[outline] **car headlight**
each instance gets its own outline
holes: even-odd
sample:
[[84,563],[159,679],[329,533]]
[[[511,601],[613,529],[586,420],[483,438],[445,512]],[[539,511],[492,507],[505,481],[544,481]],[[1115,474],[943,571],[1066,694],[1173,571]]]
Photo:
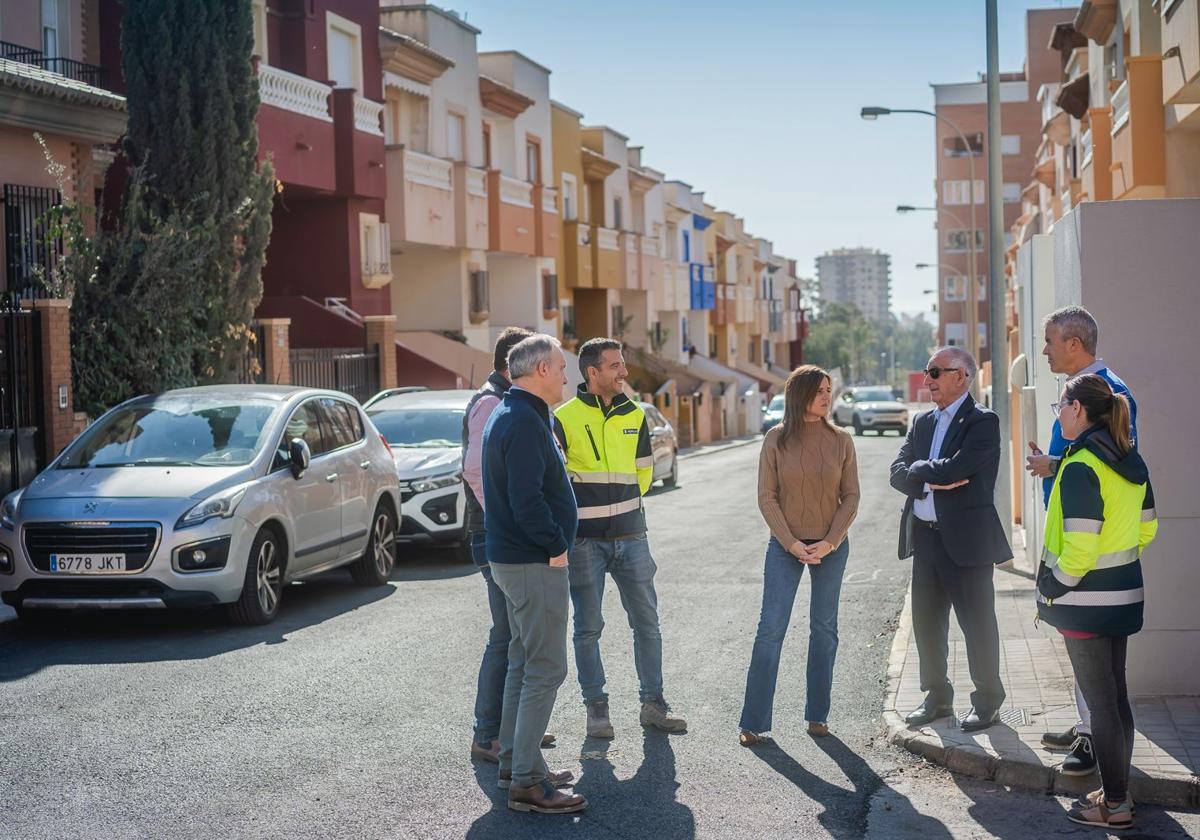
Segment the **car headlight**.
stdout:
[[426,477],[413,480],[411,486],[413,492],[419,494],[456,485],[462,482],[461,472],[456,472]]
[[23,490],[18,490],[6,496],[0,504],[0,525],[9,530],[14,530],[17,510]]
[[243,485],[233,487],[213,495],[196,505],[179,518],[175,526],[177,530],[199,524],[214,518],[228,518],[233,515],[238,505],[245,495],[248,488]]

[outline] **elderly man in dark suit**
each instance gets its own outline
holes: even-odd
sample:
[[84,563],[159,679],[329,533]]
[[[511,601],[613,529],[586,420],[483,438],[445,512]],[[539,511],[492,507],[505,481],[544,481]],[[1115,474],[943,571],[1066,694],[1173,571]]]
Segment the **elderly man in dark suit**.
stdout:
[[937,351],[927,365],[924,382],[938,408],[918,414],[891,469],[891,485],[907,497],[902,513],[899,558],[913,557],[912,594],[912,622],[920,659],[921,688],[926,694],[923,704],[905,718],[909,725],[920,726],[952,714],[953,688],[947,674],[949,615],[952,606],[965,638],[971,677],[976,690],[971,695],[973,709],[961,724],[964,731],[979,731],[996,723],[1005,694],[999,671],[999,640],[994,601],[993,566],[1013,557],[1006,534],[993,502],[1000,456],[1000,429],[997,414],[977,404],[968,391],[977,370],[975,359],[962,348],[948,347]]

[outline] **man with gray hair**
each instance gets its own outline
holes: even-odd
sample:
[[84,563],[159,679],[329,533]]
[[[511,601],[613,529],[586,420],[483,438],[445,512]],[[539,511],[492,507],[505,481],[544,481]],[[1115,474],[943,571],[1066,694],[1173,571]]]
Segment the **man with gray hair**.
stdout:
[[[1129,388],[1097,355],[1098,343],[1098,324],[1090,312],[1081,306],[1064,306],[1049,314],[1044,321],[1044,342],[1043,355],[1047,357],[1051,371],[1069,379],[1091,373],[1099,375],[1108,382],[1114,394],[1123,394],[1129,404],[1131,420],[1131,438],[1137,442],[1137,407]],[[1090,713],[1077,683],[1075,688],[1078,716],[1077,724],[1064,732],[1046,732],[1041,741],[1049,749],[1070,751],[1059,770],[1065,775],[1089,775],[1095,771],[1097,764],[1092,746]],[[1058,467],[1069,442],[1064,438],[1059,421],[1055,416],[1048,451],[1043,453],[1035,441],[1029,441],[1030,452],[1026,467],[1030,474],[1043,479],[1044,504],[1048,505]]]
[[1005,529],[993,501],[1000,459],[1000,425],[996,414],[973,401],[968,388],[978,369],[975,359],[961,347],[943,347],[930,358],[923,382],[938,408],[917,415],[891,468],[891,485],[907,497],[901,519],[899,558],[913,557],[911,589],[912,623],[920,660],[921,688],[926,694],[923,704],[906,717],[906,723],[916,728],[952,714],[954,690],[947,673],[949,617],[952,607],[964,635],[972,681],[972,710],[960,723],[965,732],[979,731],[997,723],[1005,693],[1000,676],[999,641],[994,599],[993,568],[1012,557]]
[[578,528],[576,502],[551,425],[550,408],[562,400],[566,361],[557,339],[537,333],[517,343],[508,353],[507,365],[512,384],[487,423],[483,435],[483,484],[487,558],[493,579],[505,597],[511,634],[499,733],[500,745],[498,787],[508,790],[508,808],[541,813],[567,813],[583,810],[588,803],[582,796],[557,790],[573,781],[571,772],[550,772],[539,749],[558,690],[567,675],[568,553]]

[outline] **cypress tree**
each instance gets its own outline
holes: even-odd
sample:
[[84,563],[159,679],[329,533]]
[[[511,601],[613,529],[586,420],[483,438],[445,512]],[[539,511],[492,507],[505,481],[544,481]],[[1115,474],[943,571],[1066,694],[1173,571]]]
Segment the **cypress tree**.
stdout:
[[143,179],[136,198],[146,203],[144,216],[164,220],[179,216],[180,229],[202,230],[213,248],[195,275],[190,293],[205,342],[193,362],[198,381],[228,381],[233,377],[251,334],[247,328],[262,294],[261,271],[269,235],[274,179],[269,163],[259,166],[257,129],[258,85],[250,60],[253,49],[253,22],[249,0],[130,0],[122,24],[123,69],[127,86],[129,122],[123,150]]

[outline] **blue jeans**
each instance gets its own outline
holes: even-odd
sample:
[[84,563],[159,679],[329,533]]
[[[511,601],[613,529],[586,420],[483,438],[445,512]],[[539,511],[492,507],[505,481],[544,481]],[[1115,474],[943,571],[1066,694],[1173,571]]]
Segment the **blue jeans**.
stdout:
[[840,589],[848,557],[849,539],[815,565],[802,564],[772,536],[766,552],[762,609],[748,674],[740,729],[758,734],[772,730],[772,709],[782,646],[789,624],[794,600],[804,570],[808,568],[811,576],[810,631],[807,661],[807,686],[805,720],[812,722],[826,722],[830,708],[833,671],[838,643],[837,623]]
[[570,594],[574,609],[574,629],[573,642],[580,685],[584,702],[608,699],[604,689],[606,680],[600,653],[599,642],[604,626],[602,611],[606,574],[611,574],[617,586],[633,637],[635,664],[640,686],[640,696],[643,701],[660,698],[662,694],[662,645],[654,583],[656,567],[645,535],[617,540],[578,538],[569,553]]
[[499,736],[506,676],[508,665],[508,649],[511,639],[511,632],[505,597],[493,578],[486,556],[486,532],[479,532],[471,536],[472,558],[479,568],[485,581],[492,624],[479,669],[477,681],[477,693],[474,711],[475,721],[474,738],[477,743],[490,746]]

